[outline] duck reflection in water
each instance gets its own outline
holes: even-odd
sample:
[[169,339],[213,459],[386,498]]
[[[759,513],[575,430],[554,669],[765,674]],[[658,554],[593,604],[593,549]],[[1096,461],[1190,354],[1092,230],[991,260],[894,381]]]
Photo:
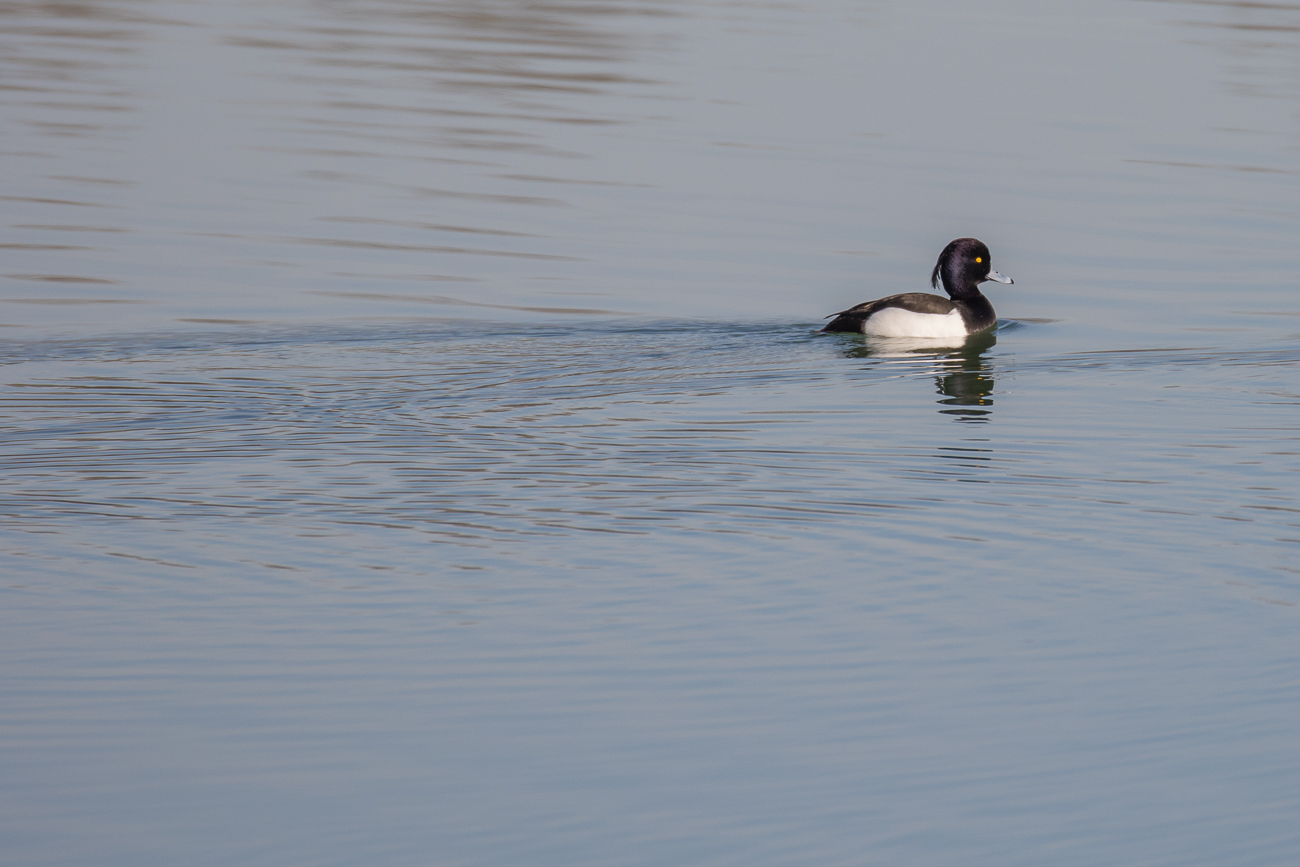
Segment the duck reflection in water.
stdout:
[[985,355],[996,343],[996,329],[970,336],[962,343],[950,338],[853,338],[853,345],[845,347],[845,356],[852,358],[868,358],[886,360],[930,360],[934,363],[935,382],[940,399],[940,413],[954,416],[958,422],[983,423],[990,419],[993,402],[994,379]]

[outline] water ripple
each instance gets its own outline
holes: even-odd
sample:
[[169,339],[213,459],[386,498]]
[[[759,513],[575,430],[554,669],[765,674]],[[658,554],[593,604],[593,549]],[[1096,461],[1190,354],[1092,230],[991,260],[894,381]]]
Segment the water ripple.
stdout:
[[[1295,525],[1297,501],[1270,481],[1295,465],[1263,471],[1265,462],[1296,453],[1297,436],[1283,426],[1235,416],[1191,436],[1182,425],[1212,394],[1143,412],[1140,428],[1084,416],[1069,434],[1055,424],[1038,427],[1027,414],[1036,402],[1060,406],[1047,384],[1062,377],[1105,378],[1115,395],[1149,391],[1149,374],[1172,386],[1213,367],[1227,392],[1244,386],[1269,395],[1300,366],[1300,351],[1288,348],[1256,351],[1168,350],[1090,353],[1035,359],[988,351],[974,359],[939,352],[900,358],[844,354],[844,341],[789,326],[736,328],[659,322],[537,328],[473,324],[403,332],[263,333],[249,339],[11,344],[5,347],[5,504],[11,523],[109,517],[171,523],[218,518],[405,527],[457,545],[582,533],[657,534],[669,529],[761,536],[868,521],[901,529],[906,514],[943,514],[956,536],[987,538],[987,523],[1021,522],[1032,509],[1084,509],[1110,528],[1116,509],[1191,518]],[[953,434],[945,371],[975,365],[984,383],[981,436]],[[998,435],[998,419],[1016,417],[1015,435]],[[898,429],[898,417],[913,418],[915,438]],[[929,417],[916,417],[918,403],[936,407]],[[997,382],[1015,382],[1005,396]]]

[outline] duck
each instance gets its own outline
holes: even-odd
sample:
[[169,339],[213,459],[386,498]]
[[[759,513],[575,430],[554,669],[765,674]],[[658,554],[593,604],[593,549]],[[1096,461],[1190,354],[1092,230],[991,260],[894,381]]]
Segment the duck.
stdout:
[[979,284],[989,281],[1012,285],[1013,280],[992,269],[989,248],[982,242],[973,238],[958,238],[949,243],[940,254],[931,277],[932,288],[944,290],[950,297],[918,292],[899,294],[863,303],[827,317],[834,319],[821,330],[825,332],[854,332],[877,337],[962,338],[990,330],[998,323],[992,303],[979,291]]

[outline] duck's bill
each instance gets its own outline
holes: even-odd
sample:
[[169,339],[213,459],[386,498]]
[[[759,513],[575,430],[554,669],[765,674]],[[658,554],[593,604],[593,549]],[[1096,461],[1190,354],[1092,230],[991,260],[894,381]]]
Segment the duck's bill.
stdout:
[[994,281],[1005,284],[1012,284],[1015,282],[1010,278],[1005,276],[996,271],[990,271],[985,279]]

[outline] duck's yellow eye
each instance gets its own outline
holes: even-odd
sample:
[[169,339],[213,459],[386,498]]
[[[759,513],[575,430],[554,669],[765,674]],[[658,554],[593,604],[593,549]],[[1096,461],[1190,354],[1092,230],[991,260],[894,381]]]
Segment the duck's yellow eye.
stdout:
[[976,260],[975,258],[976,263],[982,263],[982,257],[976,257]]

